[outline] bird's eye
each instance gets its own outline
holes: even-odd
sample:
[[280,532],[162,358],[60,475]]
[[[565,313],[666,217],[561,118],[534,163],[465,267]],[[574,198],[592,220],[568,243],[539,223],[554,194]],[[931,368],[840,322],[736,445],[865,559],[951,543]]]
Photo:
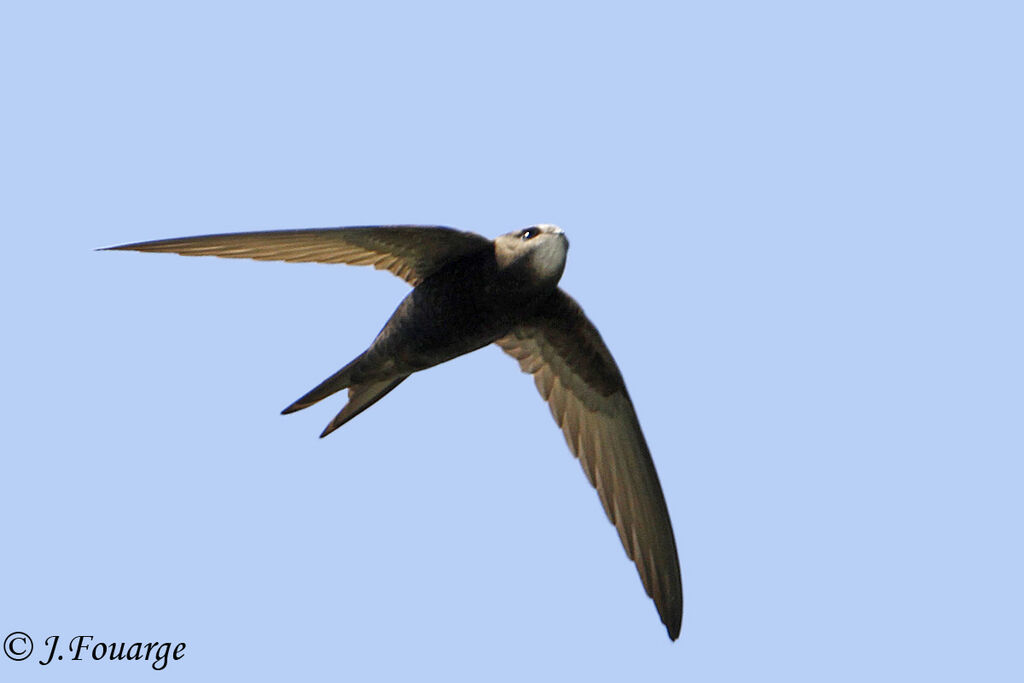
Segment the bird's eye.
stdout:
[[531,239],[536,236],[542,231],[536,228],[529,228],[522,231],[520,235],[521,239],[525,241]]

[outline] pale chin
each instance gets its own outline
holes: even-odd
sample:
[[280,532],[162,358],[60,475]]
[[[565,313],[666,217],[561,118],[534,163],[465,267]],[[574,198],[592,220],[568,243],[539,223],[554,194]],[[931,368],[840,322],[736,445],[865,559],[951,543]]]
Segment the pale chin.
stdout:
[[535,276],[540,280],[557,282],[560,278],[565,267],[567,252],[567,242],[553,235],[535,248],[531,255],[530,264]]

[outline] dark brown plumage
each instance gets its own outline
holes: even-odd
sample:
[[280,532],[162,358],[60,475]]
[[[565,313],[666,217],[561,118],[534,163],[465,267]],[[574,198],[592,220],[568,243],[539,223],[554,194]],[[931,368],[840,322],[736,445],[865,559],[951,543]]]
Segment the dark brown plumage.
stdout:
[[111,249],[273,260],[371,265],[389,270],[414,286],[367,350],[283,411],[287,414],[307,407],[345,388],[350,400],[320,435],[324,437],[386,395],[413,373],[493,343],[518,360],[522,370],[531,374],[602,503],[673,641],[680,633],[683,604],[680,572],[670,518],[652,460],[621,374],[600,336],[576,302],[556,286],[564,268],[568,242],[556,226],[538,225],[489,240],[476,234],[439,227],[389,226],[258,232],[200,236],[123,245]]

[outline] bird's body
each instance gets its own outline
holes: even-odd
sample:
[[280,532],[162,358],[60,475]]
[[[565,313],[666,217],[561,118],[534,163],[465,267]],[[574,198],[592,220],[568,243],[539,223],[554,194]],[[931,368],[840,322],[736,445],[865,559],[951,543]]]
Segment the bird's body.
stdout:
[[524,318],[540,300],[554,291],[554,286],[535,291],[519,291],[511,285],[512,276],[499,270],[492,252],[485,251],[463,257],[428,277],[407,295],[397,308],[368,352],[381,352],[411,371],[424,369],[488,345],[508,332],[516,322]]
[[426,276],[402,301],[371,345],[364,353],[284,410],[289,413],[308,406],[344,388],[350,388],[350,403],[325,429],[322,436],[326,436],[378,400],[412,373],[437,365],[495,342],[532,313],[536,307],[554,292],[564,264],[564,253],[567,243],[562,232],[540,233],[541,240],[551,239],[548,248],[563,255],[555,275],[539,279],[535,277],[528,261],[501,263],[493,249],[486,245],[457,257]]
[[345,262],[386,268],[415,285],[365,352],[282,411],[290,414],[347,388],[350,400],[320,435],[325,436],[379,400],[412,374],[495,342],[518,360],[523,371],[531,373],[574,453],[579,457],[644,584],[656,604],[671,638],[678,638],[682,613],[682,590],[674,538],[660,485],[621,374],[596,330],[573,299],[556,287],[565,265],[568,241],[556,226],[539,225],[491,239],[446,228],[409,226],[324,229],[214,235],[130,244],[115,249],[296,261]]

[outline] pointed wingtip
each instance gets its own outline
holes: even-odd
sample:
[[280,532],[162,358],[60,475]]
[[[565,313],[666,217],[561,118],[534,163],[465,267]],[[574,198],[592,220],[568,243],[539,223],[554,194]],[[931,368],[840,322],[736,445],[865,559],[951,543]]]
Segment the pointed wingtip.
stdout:
[[146,242],[139,242],[135,243],[128,243],[94,248],[94,251],[128,250],[138,250],[137,248],[141,246],[145,246]]
[[680,637],[682,621],[682,614],[680,612],[677,618],[670,618],[668,622],[663,622],[666,627],[670,640],[674,642]]

